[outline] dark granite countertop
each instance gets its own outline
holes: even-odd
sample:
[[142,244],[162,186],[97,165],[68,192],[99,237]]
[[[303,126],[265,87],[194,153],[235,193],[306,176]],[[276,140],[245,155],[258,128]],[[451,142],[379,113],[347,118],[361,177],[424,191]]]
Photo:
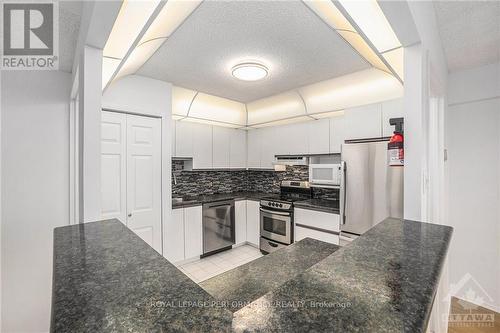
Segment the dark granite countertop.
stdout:
[[[111,220],[56,228],[54,234],[54,275],[51,332],[208,332],[212,331],[263,332],[424,332],[426,328],[452,232],[452,227],[388,218],[348,245],[329,255],[324,253],[323,246],[314,253],[302,252],[313,265],[303,262],[304,272],[289,278],[282,276],[292,267],[291,261],[302,257],[290,247],[275,252],[261,262],[266,268],[251,264],[233,273],[227,272],[225,278],[231,278],[231,274],[242,281],[230,281],[241,287],[244,296],[233,294],[230,285],[219,289],[221,293],[216,299],[192,281],[117,220]],[[254,301],[233,313],[217,300],[227,300],[235,297],[245,297]],[[294,245],[295,251],[311,242],[307,240]],[[259,293],[255,284],[268,288]],[[204,286],[208,289],[211,282],[207,281]]]
[[330,213],[339,214],[339,200],[317,199],[311,199],[307,200],[294,202],[294,207],[319,211]]
[[241,200],[254,200],[258,201],[264,197],[273,195],[272,193],[256,192],[248,192],[240,192],[224,193],[205,195],[198,196],[184,197],[182,202],[172,202],[172,209],[187,207],[199,206],[205,203],[213,202],[217,201],[234,199],[235,201]]
[[200,283],[200,286],[221,302],[225,302],[228,309],[234,312],[247,305],[272,290],[276,288],[325,258],[340,248],[339,246],[308,238],[306,238],[270,255],[265,256]]
[[220,307],[212,306],[194,306],[187,302],[210,304],[215,299],[206,292],[121,223],[117,219],[62,227],[54,229],[54,259],[51,332],[165,332],[169,331],[188,332],[218,332],[230,330],[232,313]]
[[235,313],[232,326],[233,331],[286,332],[425,332],[436,291],[438,286],[441,270],[452,234],[452,227],[388,218],[348,245],[342,248],[309,269]]

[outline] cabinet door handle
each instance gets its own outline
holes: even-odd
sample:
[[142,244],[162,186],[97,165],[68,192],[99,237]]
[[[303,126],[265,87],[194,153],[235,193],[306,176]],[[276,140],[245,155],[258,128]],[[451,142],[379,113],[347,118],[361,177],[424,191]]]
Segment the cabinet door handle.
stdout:
[[128,217],[132,217],[132,213],[130,213],[129,212]]

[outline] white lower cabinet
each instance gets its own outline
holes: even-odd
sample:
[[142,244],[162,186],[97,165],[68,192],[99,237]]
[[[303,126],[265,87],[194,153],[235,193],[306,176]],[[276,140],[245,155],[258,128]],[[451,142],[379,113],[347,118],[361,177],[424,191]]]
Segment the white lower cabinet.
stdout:
[[295,228],[295,241],[299,241],[307,237],[326,242],[334,244],[339,245],[339,235],[337,235],[308,228],[302,227],[296,225]]
[[247,200],[247,226],[246,224],[247,241],[255,246],[259,246],[260,232],[260,202],[257,201]]
[[196,206],[194,207],[184,208],[184,247],[185,259],[190,259],[199,256],[203,253],[202,241],[202,206]]
[[340,222],[340,218],[339,214],[328,213],[304,209],[295,208],[294,213],[295,226],[294,231],[295,237],[295,241],[299,241],[302,239],[307,237],[339,245]]
[[164,225],[163,248],[163,254],[165,258],[174,263],[189,259],[195,258],[201,255],[203,251],[202,244],[202,206],[197,206],[193,207],[172,209],[172,218],[166,221]]
[[178,209],[173,209],[171,219],[167,219],[164,224],[163,251],[163,255],[171,262],[177,262],[181,261],[185,259],[185,254],[184,250],[185,246],[184,233],[184,211],[183,207]]
[[235,201],[235,246],[246,242],[247,238],[247,205],[245,200]]

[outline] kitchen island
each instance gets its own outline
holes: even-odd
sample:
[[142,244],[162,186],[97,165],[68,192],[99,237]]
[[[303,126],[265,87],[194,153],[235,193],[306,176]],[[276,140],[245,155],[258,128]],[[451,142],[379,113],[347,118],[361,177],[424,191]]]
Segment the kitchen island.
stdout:
[[[111,220],[57,228],[54,233],[54,275],[51,332],[111,332],[118,331],[151,332],[184,331],[188,332],[271,331],[406,332],[423,332],[426,328],[452,232],[451,227],[388,218],[347,246],[328,254],[313,265],[289,279],[275,277],[279,281],[255,300],[234,312],[227,310],[227,304],[212,296],[186,276],[117,220]],[[279,270],[281,266],[277,262],[272,269]],[[278,251],[268,256],[280,255]]]

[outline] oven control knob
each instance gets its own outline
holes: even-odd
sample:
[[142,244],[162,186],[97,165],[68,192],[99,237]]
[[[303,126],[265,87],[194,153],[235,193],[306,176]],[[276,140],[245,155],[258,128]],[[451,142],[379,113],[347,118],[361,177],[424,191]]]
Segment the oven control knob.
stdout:
[[280,208],[283,207],[283,204],[280,203],[279,206]]

